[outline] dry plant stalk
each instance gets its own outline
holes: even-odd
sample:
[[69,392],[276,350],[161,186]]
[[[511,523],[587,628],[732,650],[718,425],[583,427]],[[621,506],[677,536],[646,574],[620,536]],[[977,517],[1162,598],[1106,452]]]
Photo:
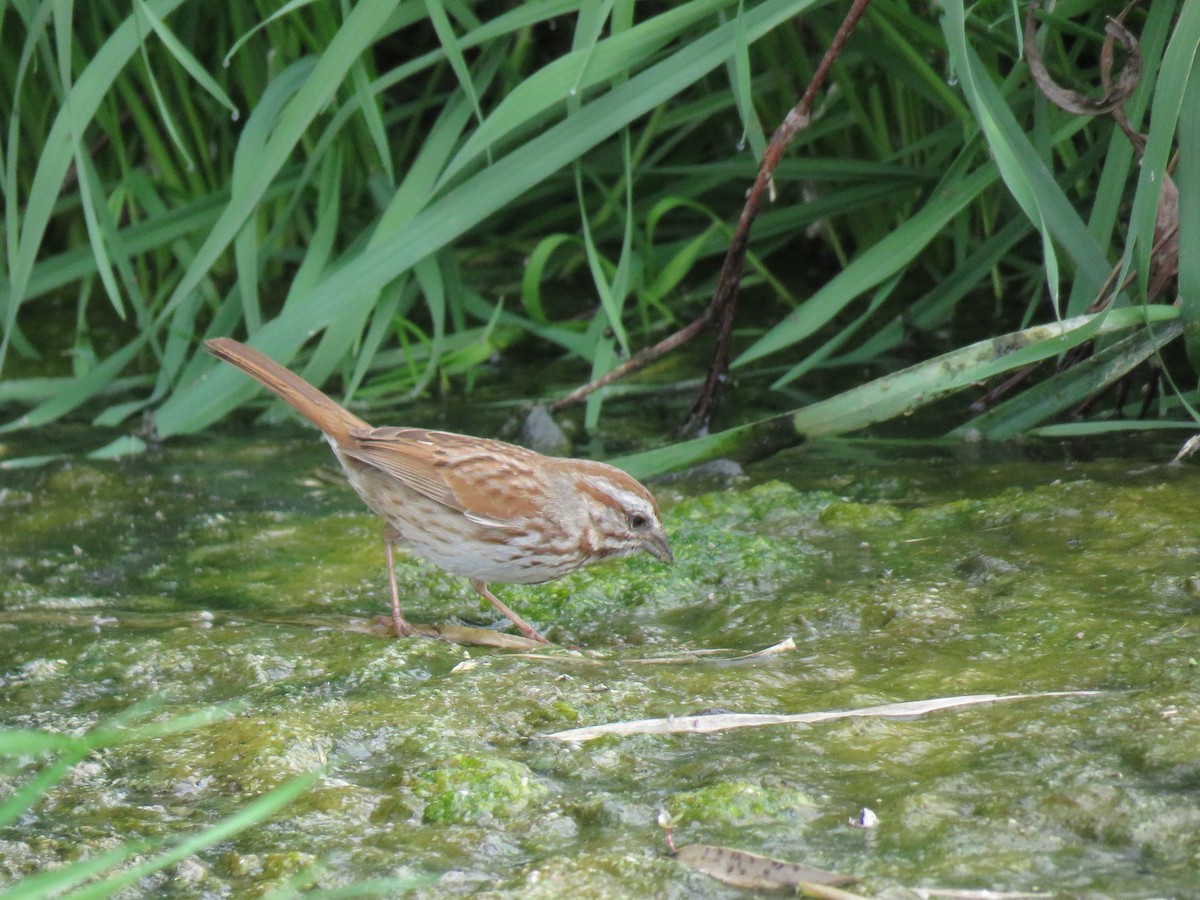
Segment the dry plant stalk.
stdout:
[[948,709],[1013,700],[1075,696],[1097,696],[1100,691],[1060,691],[1007,695],[985,694],[960,696],[903,702],[856,709],[794,714],[719,714],[647,719],[576,728],[553,733],[546,736],[565,742],[581,743],[609,735],[626,736],[641,734],[670,734],[685,733],[706,734],[739,728],[786,724],[810,724],[846,718],[894,718],[913,717]]
[[731,358],[732,333],[737,301],[752,224],[757,215],[764,193],[772,183],[774,173],[786,149],[796,135],[808,125],[814,99],[849,37],[869,5],[870,0],[855,0],[834,37],[803,96],[775,131],[764,153],[756,179],[749,192],[721,270],[713,299],[700,317],[656,344],[633,355],[624,363],[603,376],[569,393],[554,403],[551,409],[558,411],[583,400],[593,392],[643,367],[713,327],[717,328],[717,340],[706,379],[682,427],[706,432],[723,386],[727,380]]

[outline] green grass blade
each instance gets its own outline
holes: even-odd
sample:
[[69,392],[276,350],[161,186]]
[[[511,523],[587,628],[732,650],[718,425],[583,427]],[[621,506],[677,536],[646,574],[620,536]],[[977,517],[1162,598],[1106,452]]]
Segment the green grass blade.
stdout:
[[[47,870],[23,879],[7,889],[0,890],[0,900],[43,900],[61,893],[138,854],[145,852],[154,846],[151,842],[135,841],[98,855],[59,868]],[[72,900],[77,896],[72,894]]]
[[547,64],[524,80],[505,96],[474,133],[454,155],[442,174],[435,189],[440,190],[480,156],[486,147],[498,144],[562,103],[574,88],[579,95],[653,59],[654,54],[673,39],[722,8],[731,4],[732,0],[694,0],[670,9],[624,32],[599,42],[593,50],[576,50]]
[[[25,215],[20,221],[20,236],[15,254],[10,257],[10,271],[3,334],[0,338],[0,372],[3,367],[19,309],[25,298],[25,292],[60,189],[74,156],[70,135],[77,122],[89,122],[120,72],[141,44],[135,16],[130,15],[97,52],[75,82],[47,137],[25,205]],[[161,17],[178,7],[184,0],[151,0],[150,7]],[[15,220],[10,220],[6,226],[13,229]]]
[[[59,781],[69,768],[94,751],[109,746],[136,743],[194,729],[227,717],[239,708],[241,704],[228,704],[201,709],[189,714],[171,719],[132,726],[133,721],[151,714],[166,701],[156,697],[140,703],[110,718],[103,727],[79,737],[37,731],[0,731],[0,756],[39,756],[49,752],[62,752],[61,757],[8,797],[0,807],[0,826],[8,822]],[[46,897],[71,888],[124,861],[152,849],[153,843],[134,841],[108,852],[26,878],[0,891],[0,900],[21,900]],[[134,879],[183,857],[175,857],[138,873]],[[108,896],[101,886],[108,881],[87,888],[96,896]],[[128,872],[116,877],[126,879]]]
[[395,185],[395,175],[390,144],[380,105],[380,97],[372,89],[364,61],[360,58],[351,68],[351,76],[356,98],[381,167],[389,185]]
[[[128,224],[118,230],[115,239],[130,258],[150,253],[157,248],[169,247],[182,239],[210,228],[217,218],[228,197],[217,193],[173,209],[152,210],[146,219]],[[96,274],[96,259],[90,244],[66,250],[38,261],[28,282],[24,300],[45,296],[67,285],[84,280]],[[297,183],[291,176],[279,180],[264,196],[265,202],[295,191]],[[0,287],[0,309],[4,308],[10,296],[9,285],[3,283]]]
[[756,160],[762,159],[766,148],[766,139],[763,127],[753,103],[749,43],[742,27],[744,12],[744,0],[739,0],[738,7],[735,17],[736,28],[734,42],[734,52],[726,66],[743,129],[739,150],[748,141],[751,155]]
[[639,479],[646,479],[669,472],[677,471],[715,459],[755,459],[770,455],[772,450],[802,442],[791,427],[789,416],[785,414],[655,449],[609,460],[613,464]]
[[699,438],[611,461],[639,477],[648,477],[720,457],[756,460],[774,449],[808,438],[844,434],[906,413],[993,376],[1055,356],[1089,339],[1161,322],[1172,322],[1180,317],[1178,309],[1163,304],[1136,308],[1127,308],[1042,325],[976,343],[931,359],[792,412]]
[[[461,132],[470,119],[472,111],[470,99],[465,92],[458,92],[445,104],[434,125],[427,134],[417,158],[408,168],[402,182],[392,196],[379,222],[364,245],[368,248],[386,246],[392,234],[410,220],[417,210],[427,203],[432,184],[451,147],[461,139]],[[340,314],[324,332],[319,346],[304,371],[305,378],[321,384],[358,343],[367,321],[378,307],[381,289],[359,294],[344,302]],[[481,58],[476,68],[474,93],[478,94],[487,89],[498,71],[502,55],[499,48],[490,48]],[[443,295],[426,297],[426,306],[438,322],[435,327],[442,337],[430,342],[429,347],[440,353],[443,346],[446,299]],[[435,375],[440,360],[432,354],[426,364],[426,379],[415,378],[410,390],[415,391]],[[356,365],[357,377],[351,378],[351,385],[358,384],[372,360],[360,351]],[[290,290],[287,304],[304,304],[309,302],[305,293]],[[306,291],[315,290],[316,284],[306,286]]]
[[1032,230],[1032,226],[1024,218],[1015,218],[994,235],[981,243],[958,265],[952,273],[904,310],[903,315],[896,317],[850,351],[830,361],[830,365],[848,366],[868,364],[902,344],[908,330],[914,327],[923,331],[931,331],[942,326],[949,320],[957,303],[980,284],[1010,251],[1012,247]]
[[318,781],[324,772],[318,770],[295,777],[256,799],[228,818],[197,834],[179,841],[174,847],[130,868],[103,879],[77,892],[72,900],[87,900],[109,896],[132,885],[145,876],[180,861],[197,852],[231,837],[247,828],[271,817]]
[[227,94],[192,54],[178,39],[159,16],[150,8],[144,0],[135,0],[136,7],[151,27],[156,35],[171,54],[193,80],[229,111],[233,119],[238,120],[239,110]]
[[901,280],[902,273],[898,272],[875,290],[866,310],[798,364],[787,372],[785,377],[790,381],[798,380],[814,369],[818,368],[860,331],[864,328],[876,312],[891,295]]
[[85,374],[73,380],[71,390],[63,391],[13,420],[0,426],[0,434],[47,424],[78,408],[97,392],[112,382],[144,347],[152,335],[150,331],[144,331],[127,345],[109,356]]
[[1098,421],[1059,423],[1032,429],[1027,432],[1028,436],[1056,439],[1109,435],[1120,432],[1171,431],[1184,431],[1195,434],[1197,427],[1196,420],[1190,419],[1174,421],[1166,420],[1151,420],[1139,419],[1135,420],[1113,419]]
[[1178,286],[1185,331],[1185,342],[1193,370],[1200,373],[1200,256],[1195,250],[1200,244],[1200,61],[1193,57],[1180,115],[1178,134],[1179,160],[1174,179],[1179,192],[1179,231]]
[[1111,267],[1102,248],[1097,244],[1073,206],[1047,169],[967,39],[962,0],[948,0],[943,5],[942,24],[953,67],[958,76],[963,91],[1010,193],[1041,233],[1047,278],[1056,315],[1059,309],[1059,268],[1055,240],[1061,244],[1073,261],[1087,291],[1097,297]]
[[615,273],[611,282],[606,274],[605,267],[595,240],[593,236],[583,188],[581,167],[577,165],[575,169],[576,192],[578,201],[582,237],[594,285],[607,321],[607,325],[611,328],[624,353],[629,353],[629,343],[622,319],[622,312],[625,296],[620,290]]
[[301,8],[320,0],[291,0],[289,2],[257,23],[234,42],[223,58],[223,66],[228,67],[232,58],[250,38],[260,30],[277,21],[291,14]]
[[447,300],[445,283],[440,266],[436,257],[428,257],[414,265],[413,273],[423,296],[432,321],[433,333],[429,348],[429,357],[425,369],[410,391],[409,396],[417,396],[432,380],[444,349]]
[[183,159],[188,173],[195,171],[195,162],[176,124],[174,115],[163,94],[155,68],[150,59],[147,45],[142,26],[150,23],[150,17],[143,14],[143,0],[135,0],[135,18],[139,32],[139,51],[158,114],[158,118],[179,154]]
[[578,64],[578,71],[568,93],[571,98],[578,98],[588,67],[604,27],[614,5],[614,0],[584,0],[580,4],[575,28],[572,39],[572,51],[581,52],[581,57]]
[[1088,359],[1052,376],[950,432],[950,436],[956,439],[978,434],[989,440],[1004,440],[1022,434],[1063,411],[1079,404],[1127,373],[1182,333],[1184,324],[1177,319],[1156,327],[1142,329],[1103,349]]
[[440,0],[426,0],[426,8],[432,25],[444,52],[463,92],[469,98],[478,121],[482,122],[484,118],[471,73],[456,35]]
[[[54,0],[42,0],[26,25],[27,31],[14,77],[13,106],[9,119],[4,167],[5,231],[7,254],[6,259],[0,261],[3,266],[8,266],[17,258],[21,216],[20,193],[18,189],[18,166],[20,150],[21,106],[22,90],[31,60],[52,19]],[[6,310],[8,297],[0,298],[0,312],[5,322],[10,322]],[[0,353],[0,371],[4,355]]]
[[[346,299],[372,295],[422,258],[437,251],[493,213],[629,123],[684,90],[721,64],[729,51],[733,25],[720,26],[582,108],[579,113],[550,128],[438,198],[394,233],[386,245],[374,246],[357,255],[353,265],[343,265],[330,272],[310,295],[291,305],[263,327],[257,347],[284,360],[292,358],[299,346],[346,308]],[[202,385],[184,384],[159,410],[155,419],[162,437],[198,430],[244,400],[249,392],[237,373],[226,367],[214,370]],[[815,0],[769,0],[745,15],[746,34],[753,40],[807,8]],[[175,294],[193,289],[195,273],[188,273]],[[202,250],[213,251],[214,238]]]
[[0,828],[9,825],[30,807],[35,801],[64,777],[68,770],[85,757],[89,751],[85,748],[76,748],[66,753],[52,764],[42,769],[36,776],[14,791],[0,803]]
[[234,256],[237,275],[237,288],[241,301],[243,319],[248,334],[255,334],[262,325],[261,305],[258,291],[259,271],[259,235],[256,221],[252,217],[240,230],[234,241]]
[[1133,263],[1144,295],[1149,272],[1157,211],[1164,177],[1182,112],[1185,94],[1193,77],[1197,55],[1200,51],[1200,4],[1189,2],[1183,4],[1165,52],[1159,76],[1155,83],[1149,134],[1143,156],[1129,224],[1129,245],[1127,256]]
[[[1134,162],[1134,150],[1129,140],[1120,129],[1113,129],[1088,221],[1089,230],[1101,246],[1114,246],[1121,239],[1128,212],[1128,199],[1125,188],[1129,181]],[[1175,18],[1176,2],[1163,2],[1149,5],[1138,39],[1143,58],[1142,78],[1132,98],[1125,104],[1124,109],[1133,128],[1140,130],[1150,99],[1154,96],[1161,57]],[[1067,307],[1067,315],[1082,314],[1095,300],[1095,296],[1080,280],[1076,278]],[[1129,261],[1127,257],[1121,265],[1124,269]],[[1129,302],[1123,298],[1118,298],[1118,303]]]
[[[106,246],[106,236],[96,213],[97,198],[92,195],[93,180],[88,177],[89,168],[87,154],[82,144],[82,136],[86,130],[86,123],[73,118],[74,127],[69,131],[82,208],[90,246],[95,258],[97,271],[111,303],[119,318],[125,319],[126,312]],[[55,42],[59,67],[59,77],[67,93],[66,112],[71,113],[70,89],[72,84],[71,64],[73,36],[72,19],[72,0],[55,0]]]
[[257,161],[256,176],[252,183],[235,189],[229,203],[199,249],[159,317],[160,323],[194,292],[220,255],[251,215],[272,181],[294,151],[305,131],[342,83],[354,62],[368,47],[400,0],[362,0],[354,6],[314,66],[310,75],[283,108]]
[[997,338],[990,338],[928,360],[797,411],[792,418],[797,431],[810,437],[843,433],[908,412],[942,397],[1002,373],[1052,357],[1097,336],[1140,327],[1150,322],[1174,320],[1180,313],[1172,307],[1155,306],[1124,309],[1037,326]]
[[549,235],[540,240],[526,259],[522,280],[521,294],[523,306],[533,322],[540,326],[550,326],[550,320],[545,311],[541,297],[541,284],[551,257],[559,247],[578,244],[578,239],[573,235],[560,233]]
[[[736,359],[733,366],[738,367],[791,346],[809,336],[828,322],[857,297],[872,289],[911,263],[921,249],[941,233],[944,227],[997,178],[995,166],[986,165],[960,180],[951,179],[916,213],[882,240],[862,253],[853,263],[828,282],[800,307],[788,315]],[[796,368],[778,379],[775,386],[783,386],[798,376],[800,370]]]

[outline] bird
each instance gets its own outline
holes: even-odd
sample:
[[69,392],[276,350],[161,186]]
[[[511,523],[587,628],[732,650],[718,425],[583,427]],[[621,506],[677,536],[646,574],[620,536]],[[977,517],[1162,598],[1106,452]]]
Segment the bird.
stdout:
[[271,357],[230,337],[216,337],[205,342],[206,351],[243,371],[286,402],[322,432],[356,494],[384,521],[383,542],[391,599],[391,626],[397,638],[419,634],[402,614],[395,572],[394,549],[399,544],[451,574],[466,577],[475,590],[530,640],[547,643],[544,637],[489,589],[489,583],[536,584],[551,581],[587,565],[645,552],[669,565],[674,559],[658,503],[647,488],[620,468],[594,460],[553,457],[502,441],[416,427],[373,427]]

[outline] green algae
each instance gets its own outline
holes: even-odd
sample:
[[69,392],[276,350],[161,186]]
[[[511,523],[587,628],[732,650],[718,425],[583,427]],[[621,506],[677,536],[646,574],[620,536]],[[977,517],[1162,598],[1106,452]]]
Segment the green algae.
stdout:
[[723,781],[714,784],[677,794],[671,797],[666,806],[675,825],[695,823],[743,828],[750,825],[779,824],[802,817],[810,816],[816,808],[812,798],[786,785],[761,785],[744,781]]
[[473,823],[482,819],[511,818],[549,794],[549,788],[540,782],[529,767],[514,761],[477,755],[457,754],[435,766],[419,773],[414,777],[413,791],[425,804],[420,818],[426,823]]
[[821,522],[835,529],[850,531],[872,529],[894,524],[904,520],[903,512],[886,503],[859,503],[843,501],[829,504],[821,512]]
[[[389,640],[370,623],[387,605],[378,524],[329,470],[326,450],[315,442],[241,443],[212,440],[127,464],[72,464],[0,474],[0,726],[82,735],[146,697],[164,697],[163,719],[233,700],[239,713],[190,731],[97,750],[79,763],[21,819],[0,828],[0,886],[129,840],[169,841],[212,825],[298,773],[325,767],[321,781],[278,816],[141,883],[140,892],[176,896],[260,893],[299,881],[326,887],[431,874],[422,896],[730,895],[669,859],[656,818],[663,807],[675,817],[677,842],[720,843],[861,876],[867,893],[915,885],[1125,896],[1188,896],[1199,849],[1200,650],[1200,478],[1186,467],[1145,468],[1139,461],[948,460],[928,453],[785,454],[733,488],[656,485],[679,562],[669,570],[648,557],[596,568],[544,586],[499,586],[504,599],[565,645],[534,658],[425,640]],[[802,712],[960,693],[1103,689],[1102,697],[1032,700],[898,721],[844,720],[812,728],[775,727],[701,736],[607,738],[577,747],[544,740],[546,733],[587,724],[712,711]],[[467,584],[406,556],[397,568],[406,607],[416,621],[494,621]],[[722,648],[735,656],[792,635],[799,650],[752,664],[635,662],[648,657]],[[0,762],[0,803],[46,763],[29,755]],[[869,831],[848,824],[863,806],[880,816]]]

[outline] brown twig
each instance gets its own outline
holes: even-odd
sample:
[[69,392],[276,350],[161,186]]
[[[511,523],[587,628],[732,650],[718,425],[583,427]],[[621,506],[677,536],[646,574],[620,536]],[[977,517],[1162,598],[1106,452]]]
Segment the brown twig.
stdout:
[[700,317],[656,344],[640,350],[619,366],[602,376],[566,394],[551,405],[551,410],[557,412],[573,404],[581,401],[595,391],[646,365],[689,341],[708,327],[712,309],[711,305]]
[[774,133],[765,151],[756,180],[748,196],[731,245],[724,262],[710,309],[710,320],[718,323],[718,335],[708,374],[699,394],[684,423],[684,429],[706,431],[723,385],[727,381],[731,357],[733,324],[750,229],[759,207],[763,191],[771,182],[784,152],[797,133],[807,127],[814,99],[851,34],[869,5],[870,0],[855,0],[834,37],[802,98]]
[[731,357],[732,327],[751,226],[757,214],[764,190],[771,184],[774,173],[787,147],[797,134],[807,126],[815,97],[853,30],[869,5],[870,0],[855,0],[827,50],[804,95],[776,130],[764,153],[755,182],[750,190],[721,270],[713,300],[697,319],[656,344],[640,351],[614,370],[560,398],[551,408],[557,411],[582,400],[595,391],[665,355],[715,325],[718,329],[717,341],[706,380],[686,420],[685,427],[707,428],[722,386],[727,379]]

